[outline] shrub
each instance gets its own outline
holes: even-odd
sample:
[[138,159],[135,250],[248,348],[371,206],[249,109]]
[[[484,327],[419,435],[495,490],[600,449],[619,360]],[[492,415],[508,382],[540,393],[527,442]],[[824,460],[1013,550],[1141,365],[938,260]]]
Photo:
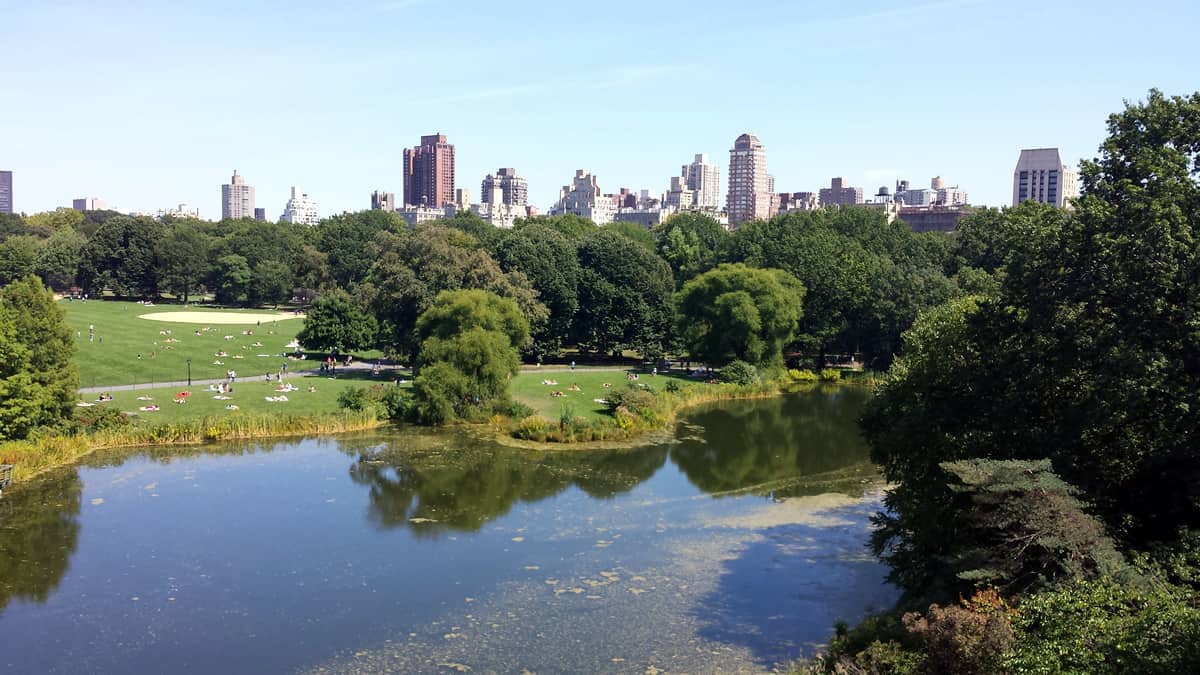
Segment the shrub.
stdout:
[[378,419],[399,419],[407,414],[410,402],[409,394],[397,387],[377,384],[369,387],[353,387],[343,390],[338,397],[338,406],[343,409],[370,413]]
[[493,410],[498,414],[506,416],[515,420],[519,420],[534,415],[536,411],[531,407],[519,401],[511,400],[505,400],[497,401]]
[[632,415],[647,420],[652,420],[660,416],[660,404],[657,398],[650,389],[631,386],[628,388],[612,392],[606,399],[606,404],[610,413],[618,417],[618,423],[621,423],[617,412],[623,410]]
[[794,368],[787,371],[790,379],[796,382],[815,382],[819,380],[818,375],[811,370],[807,369],[796,369]]
[[736,360],[726,365],[720,372],[720,381],[740,385],[746,385],[755,384],[759,380],[758,370],[755,366],[744,361]]
[[672,394],[677,393],[681,391],[681,387],[677,381],[673,380],[668,380],[664,388],[665,391]]
[[841,371],[836,369],[827,369],[829,368],[820,370],[819,379],[823,382],[837,382],[841,380]]
[[544,441],[551,426],[550,421],[543,417],[535,414],[521,419],[518,423],[514,433],[519,438],[538,441]]
[[75,432],[89,433],[93,432],[120,428],[129,424],[128,417],[115,408],[109,408],[102,406],[75,408],[72,427]]

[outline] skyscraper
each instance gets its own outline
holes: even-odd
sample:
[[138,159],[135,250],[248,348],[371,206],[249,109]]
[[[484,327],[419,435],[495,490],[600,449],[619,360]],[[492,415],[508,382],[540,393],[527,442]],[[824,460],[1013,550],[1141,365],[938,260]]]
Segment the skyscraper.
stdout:
[[319,216],[316,202],[309,198],[309,194],[292,185],[290,198],[285,207],[281,220],[295,224],[315,226],[319,223]]
[[682,167],[681,175],[684,180],[684,184],[693,194],[693,206],[703,209],[716,210],[720,208],[720,185],[719,166],[708,163],[708,158],[706,154],[696,154],[692,163]]
[[489,203],[494,187],[500,188],[502,197],[502,204],[516,206],[527,206],[528,192],[528,185],[526,179],[517,175],[514,168],[499,168],[496,173],[485,176],[481,185],[481,203]]
[[244,177],[239,175],[235,169],[230,184],[222,185],[222,219],[253,218],[255,213],[254,203],[255,199],[253,187],[245,184]]
[[13,180],[11,171],[0,171],[0,213],[13,213]]
[[602,195],[595,175],[581,169],[576,171],[572,184],[561,188],[559,201],[551,211],[551,215],[573,214],[590,220],[598,226],[611,222],[617,210],[616,200],[612,196]]
[[1077,172],[1063,164],[1057,148],[1022,149],[1013,177],[1013,206],[1017,205],[1024,201],[1031,200],[1056,206],[1062,208],[1070,208],[1069,200],[1078,196]]
[[413,148],[404,150],[403,160],[405,205],[439,207],[454,203],[455,167],[455,149],[444,134],[422,136],[420,145]]
[[371,196],[371,209],[376,210],[395,211],[395,197],[393,192],[374,191]]
[[267,218],[265,208],[259,207],[254,208],[254,220],[262,222],[266,222]]
[[728,218],[730,227],[736,228],[743,222],[756,219],[765,219],[772,215],[773,196],[771,190],[773,179],[767,174],[765,148],[755,136],[747,133],[738,137],[730,153],[727,205]]

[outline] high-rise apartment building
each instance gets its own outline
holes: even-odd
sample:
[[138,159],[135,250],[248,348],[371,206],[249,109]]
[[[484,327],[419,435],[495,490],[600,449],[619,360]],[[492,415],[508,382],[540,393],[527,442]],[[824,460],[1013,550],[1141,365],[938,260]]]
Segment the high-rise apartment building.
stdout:
[[395,193],[379,191],[374,191],[371,196],[371,209],[376,210],[395,211]]
[[772,214],[772,205],[776,198],[772,195],[773,178],[767,174],[765,148],[755,136],[747,133],[739,136],[730,152],[730,158],[727,201],[727,209],[730,227],[736,228],[744,221],[769,218]]
[[13,176],[12,171],[0,171],[0,213],[13,213]]
[[597,225],[602,225],[611,222],[617,209],[616,200],[611,196],[602,194],[595,176],[581,169],[577,171],[571,185],[561,187],[559,200],[551,211],[551,215],[572,214],[589,219]]
[[265,208],[259,207],[254,208],[254,220],[261,222],[267,222],[267,217]]
[[86,198],[77,198],[72,200],[72,209],[79,211],[91,211],[104,210],[108,207],[103,199],[92,197]]
[[222,185],[222,220],[245,218],[253,218],[255,213],[255,193],[253,187],[245,184],[244,177],[239,175],[235,169],[230,184]]
[[1078,176],[1075,170],[1063,164],[1057,148],[1022,149],[1013,177],[1013,206],[1029,200],[1053,205],[1062,208],[1070,208],[1069,200],[1078,196]]
[[316,202],[311,199],[308,194],[297,187],[292,185],[289,199],[284,209],[281,220],[295,224],[315,226],[319,223],[319,215]]
[[469,189],[463,188],[456,188],[454,191],[454,204],[456,208],[463,211],[468,210],[471,204],[470,192]]
[[719,166],[708,163],[708,158],[706,154],[695,154],[693,163],[682,166],[681,175],[684,181],[684,185],[693,193],[693,206],[700,209],[709,210],[716,210],[720,208],[720,175]]
[[421,144],[413,148],[404,150],[403,159],[404,183],[404,200],[406,205],[437,208],[454,204],[455,166],[455,149],[444,134],[421,136]]
[[528,201],[528,184],[526,179],[517,175],[514,168],[499,168],[496,173],[485,176],[481,185],[481,203],[490,203],[493,193],[493,189],[498,187],[501,191],[502,203],[511,206],[526,206]]
[[831,205],[846,206],[852,206],[864,203],[864,188],[847,186],[843,178],[836,177],[831,179],[831,188],[822,188],[819,192],[819,201],[822,207]]

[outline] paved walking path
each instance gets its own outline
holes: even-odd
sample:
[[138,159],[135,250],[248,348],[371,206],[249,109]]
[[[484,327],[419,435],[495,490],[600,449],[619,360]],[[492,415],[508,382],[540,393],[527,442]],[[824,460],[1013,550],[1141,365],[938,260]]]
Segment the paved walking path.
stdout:
[[[174,380],[157,382],[80,388],[79,394],[92,394],[119,391],[128,391],[172,387],[188,387],[187,380]],[[590,372],[603,371],[622,372],[639,369],[632,365],[600,366],[578,366],[574,369],[558,365],[550,366],[522,365],[521,372],[561,373],[574,371],[581,372]],[[337,369],[338,373],[348,371],[369,371],[373,365],[369,362],[357,361],[348,366],[339,365]],[[225,377],[215,379],[192,379],[191,387],[203,387],[228,381]],[[289,371],[288,377],[323,376],[317,368],[303,371]],[[397,366],[383,366],[382,370],[386,373],[408,371]],[[252,376],[238,376],[240,382],[260,381],[260,378]]]
[[[174,380],[148,383],[141,383],[125,385],[101,386],[79,388],[79,394],[86,394],[103,393],[115,391],[128,391],[172,387],[188,387],[187,380]],[[349,371],[370,371],[372,364],[367,362],[355,362],[348,366],[340,365],[336,368],[338,373]],[[204,387],[228,381],[226,377],[215,379],[192,379],[190,387]],[[299,371],[289,371],[285,377],[285,381],[291,377],[324,376],[318,369]],[[235,383],[240,382],[267,381],[260,376],[237,376]],[[386,367],[381,368],[385,372],[399,371],[398,367]]]

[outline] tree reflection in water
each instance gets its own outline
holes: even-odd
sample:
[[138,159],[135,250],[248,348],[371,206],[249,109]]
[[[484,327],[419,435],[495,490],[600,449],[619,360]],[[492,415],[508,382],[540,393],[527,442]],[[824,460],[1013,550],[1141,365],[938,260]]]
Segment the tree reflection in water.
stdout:
[[[767,399],[725,402],[697,412],[689,418],[671,452],[671,459],[684,473],[693,485],[710,494],[719,494],[778,484],[782,481],[812,477],[856,467],[869,471],[869,450],[857,432],[856,419],[868,394],[865,390],[851,387],[817,389],[807,394]],[[776,497],[809,493],[797,484],[794,489],[770,490]],[[817,492],[830,490],[814,485]]]
[[69,567],[70,558],[76,549],[80,528],[78,520],[83,485],[76,471],[71,470],[43,480],[35,489],[24,488],[7,493],[0,501],[0,612],[14,599],[39,602],[45,602],[58,585]]
[[363,449],[349,469],[351,480],[370,489],[370,520],[381,528],[406,527],[419,534],[436,534],[445,530],[477,531],[486,523],[508,512],[517,501],[534,502],[551,497],[574,485],[593,498],[607,498],[628,491],[652,476],[666,461],[667,445],[624,450],[537,453],[513,450],[462,437],[461,442],[434,449],[407,449],[400,443],[384,448]]

